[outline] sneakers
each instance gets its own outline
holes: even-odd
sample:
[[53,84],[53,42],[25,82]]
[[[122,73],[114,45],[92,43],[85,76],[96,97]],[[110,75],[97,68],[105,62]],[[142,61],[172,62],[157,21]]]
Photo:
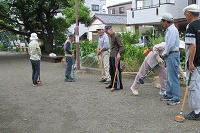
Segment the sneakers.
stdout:
[[184,118],[190,120],[195,120],[200,121],[200,113],[198,114],[197,114],[193,111],[188,114],[186,114],[185,113]]
[[70,78],[66,78],[65,81],[68,82],[73,82],[73,79]]
[[42,86],[42,84],[40,83],[36,83],[38,84],[33,84],[33,87]]
[[108,86],[104,88],[108,89],[112,88],[112,85],[108,85]]
[[137,89],[135,89],[131,86],[130,88],[132,92],[134,95],[138,95],[139,94]]
[[180,101],[171,101],[167,103],[167,105],[171,105],[171,106],[175,105],[180,104]]
[[106,79],[103,79],[98,82],[106,82]]
[[170,98],[166,95],[163,96],[159,99],[162,101],[172,101],[172,98]]

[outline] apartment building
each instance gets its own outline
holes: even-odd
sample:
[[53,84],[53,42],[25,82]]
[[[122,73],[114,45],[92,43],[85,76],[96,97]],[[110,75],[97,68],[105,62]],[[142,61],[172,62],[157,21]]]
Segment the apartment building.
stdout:
[[185,27],[187,24],[185,17],[182,10],[183,10],[183,8],[190,4],[200,4],[200,0],[132,0],[132,7],[131,9],[127,11],[127,24],[132,25],[134,30],[139,30],[141,35],[143,31],[144,33],[146,29],[145,27],[148,27],[153,28],[154,31],[162,28],[160,25],[160,20],[157,18],[161,18],[162,14],[167,13],[171,13],[173,16],[175,21],[174,21],[176,26],[180,31],[185,30]]
[[127,14],[127,10],[131,9],[132,7],[132,1],[127,1],[129,2],[125,2],[113,5],[107,7],[108,11],[108,14]]

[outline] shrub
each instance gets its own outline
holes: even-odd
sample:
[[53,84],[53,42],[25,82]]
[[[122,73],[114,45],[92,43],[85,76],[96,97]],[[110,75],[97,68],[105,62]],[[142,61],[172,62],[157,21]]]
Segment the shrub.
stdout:
[[1,42],[0,47],[0,51],[2,51],[6,48],[5,47]]

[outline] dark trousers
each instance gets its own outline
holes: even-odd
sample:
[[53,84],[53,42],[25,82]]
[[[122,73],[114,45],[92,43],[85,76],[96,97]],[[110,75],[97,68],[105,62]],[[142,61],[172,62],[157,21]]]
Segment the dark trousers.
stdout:
[[40,73],[40,60],[29,60],[31,61],[32,69],[32,80],[34,85],[38,84],[37,83],[38,77]]
[[[111,78],[111,85],[113,85],[115,72],[116,72],[116,68],[117,58],[115,57],[109,57],[109,62],[110,66],[109,71]],[[120,59],[117,67],[118,69],[117,75],[116,73],[115,86],[114,85],[115,89],[122,89],[123,87],[122,80],[121,76],[122,78],[121,74],[120,63]]]
[[71,78],[72,62],[72,57],[67,56],[65,57],[66,59],[66,64],[65,77],[69,79],[70,78]]

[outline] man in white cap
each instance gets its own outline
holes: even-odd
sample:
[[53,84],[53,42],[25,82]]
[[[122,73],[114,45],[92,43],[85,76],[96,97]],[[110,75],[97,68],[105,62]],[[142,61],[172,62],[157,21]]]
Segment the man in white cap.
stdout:
[[108,84],[112,81],[111,80],[109,72],[109,54],[110,56],[109,49],[109,39],[107,35],[104,31],[104,28],[101,26],[100,25],[97,29],[97,31],[99,35],[98,46],[97,51],[97,55],[101,57],[101,61],[100,64],[101,62],[102,71],[102,75],[103,79],[99,81],[101,82],[105,82],[103,83]]
[[39,44],[37,40],[38,38],[36,33],[32,33],[30,38],[31,42],[29,43],[28,52],[30,56],[30,59],[32,67],[32,77],[33,87],[35,87],[41,85],[37,80],[38,80],[38,77],[40,73],[40,66],[41,50]]
[[165,30],[166,29],[165,41],[166,45],[165,49],[162,54],[162,56],[165,60],[166,64],[167,84],[166,89],[166,95],[159,99],[162,101],[171,101],[166,104],[169,105],[173,105],[180,104],[180,82],[178,76],[178,69],[180,62],[179,42],[179,33],[173,22],[173,16],[169,13],[165,13],[162,15],[161,22],[161,23]]
[[199,120],[200,122],[200,51],[200,24],[199,15],[200,9],[198,5],[194,4],[193,4],[184,8],[183,10],[187,20],[189,23],[186,28],[185,40],[186,46],[186,80],[190,79],[189,78],[190,73],[192,74],[191,79],[189,86],[188,99],[190,107],[194,110],[191,113],[184,115],[185,119],[192,120]]

